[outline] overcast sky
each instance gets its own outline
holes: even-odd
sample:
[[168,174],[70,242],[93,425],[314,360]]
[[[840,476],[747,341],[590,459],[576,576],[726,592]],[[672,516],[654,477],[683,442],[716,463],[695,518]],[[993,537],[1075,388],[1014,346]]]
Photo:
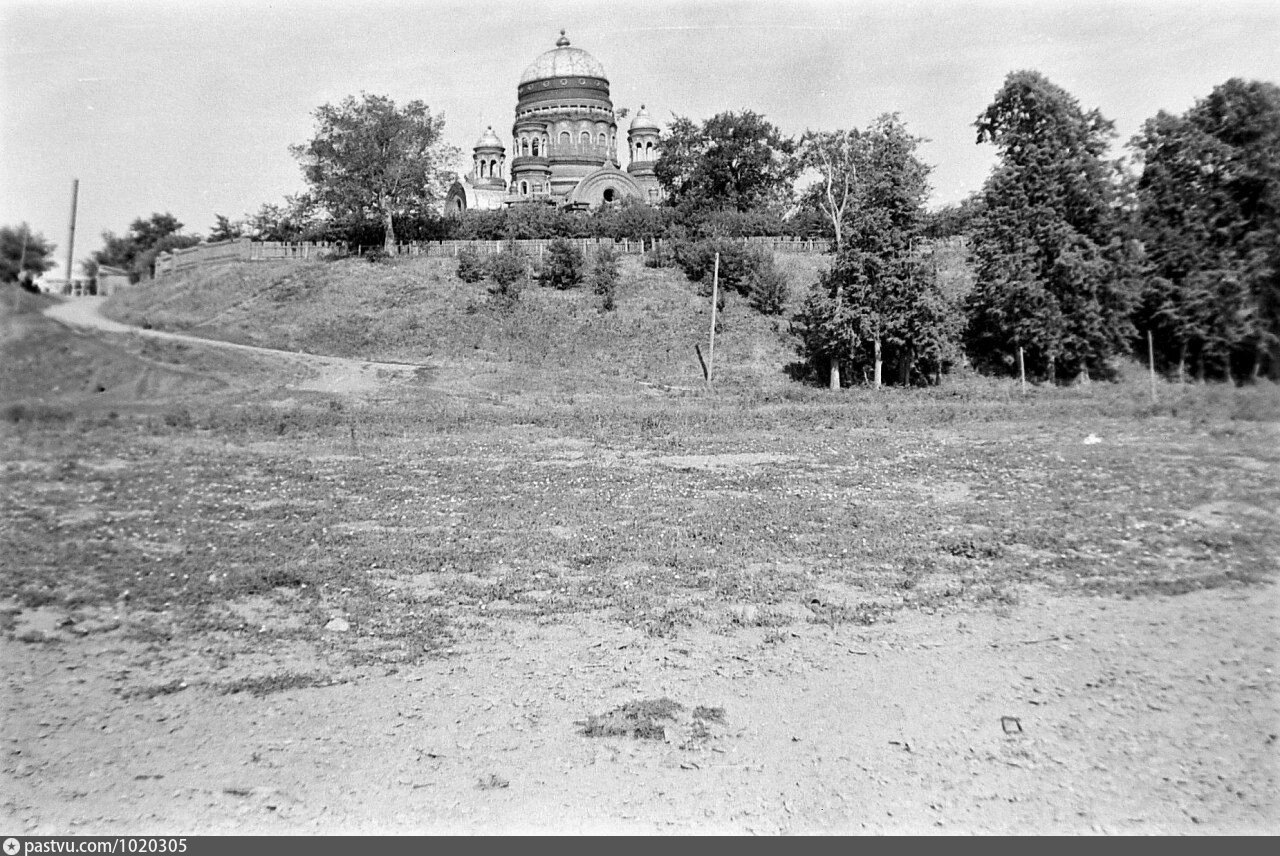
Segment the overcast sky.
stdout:
[[1033,68],[1115,122],[1121,144],[1160,109],[1180,113],[1232,76],[1280,82],[1280,2],[970,2],[725,2],[721,0],[615,0],[611,2],[453,2],[172,0],[164,3],[125,0],[0,2],[0,226],[26,222],[58,245],[57,260],[65,258],[72,178],[81,181],[74,256],[78,261],[100,247],[103,230],[123,233],[135,217],[170,211],[192,232],[207,234],[218,212],[236,218],[304,189],[299,168],[286,147],[310,138],[315,107],[364,90],[404,102],[418,98],[446,117],[446,136],[464,152],[458,170],[468,170],[470,147],[488,124],[508,143],[520,73],[566,29],[573,45],[590,51],[607,69],[614,105],[634,110],[642,103],[664,125],[673,114],[702,119],[724,110],[754,109],[788,133],[864,126],[881,112],[898,111],[911,131],[929,140],[920,153],[932,166],[933,206],[961,199],[980,187],[993,162],[990,147],[976,145],[973,122],[1012,70]]

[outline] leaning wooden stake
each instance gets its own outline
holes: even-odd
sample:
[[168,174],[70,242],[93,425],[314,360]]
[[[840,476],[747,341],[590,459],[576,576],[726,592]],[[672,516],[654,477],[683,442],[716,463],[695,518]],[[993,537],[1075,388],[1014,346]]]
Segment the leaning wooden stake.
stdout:
[[719,255],[718,251],[715,256],[713,279],[713,290],[711,306],[711,318],[709,348],[706,371],[708,385],[712,382],[712,374],[714,362],[714,346],[717,315]]
[[1018,359],[1020,374],[1021,389],[1025,394],[1026,388],[1026,379],[1024,359],[1023,350],[1022,346],[1018,346]]
[[1149,363],[1150,383],[1150,389],[1152,401],[1156,403],[1157,399],[1156,376],[1154,362],[1154,353],[1152,332],[1148,329],[1147,335]]

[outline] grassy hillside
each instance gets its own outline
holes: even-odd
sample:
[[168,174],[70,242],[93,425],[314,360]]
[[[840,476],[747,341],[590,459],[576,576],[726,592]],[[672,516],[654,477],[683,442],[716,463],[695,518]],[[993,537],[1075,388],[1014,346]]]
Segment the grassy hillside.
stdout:
[[[374,265],[362,260],[284,264],[241,264],[208,269],[186,276],[145,284],[112,298],[106,313],[120,321],[256,345],[375,360],[479,366],[495,363],[518,364],[524,372],[573,380],[575,389],[624,381],[674,386],[697,386],[703,379],[694,344],[705,348],[710,324],[708,299],[676,269],[646,269],[636,257],[624,258],[616,312],[601,312],[600,299],[584,287],[563,292],[531,285],[513,310],[502,310],[489,298],[488,283],[465,284],[455,276],[456,262],[447,258],[415,258]],[[796,359],[784,318],[763,318],[737,296],[730,296],[716,344],[715,373],[721,384],[789,384],[783,368]],[[779,263],[792,279],[793,305],[815,278],[825,258],[779,256]]]

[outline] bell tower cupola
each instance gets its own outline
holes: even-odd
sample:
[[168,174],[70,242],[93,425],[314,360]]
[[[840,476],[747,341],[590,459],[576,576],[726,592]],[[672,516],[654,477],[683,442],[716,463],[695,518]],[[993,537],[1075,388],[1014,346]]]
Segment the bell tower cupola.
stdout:
[[473,169],[467,180],[473,186],[505,190],[506,182],[504,178],[505,168],[505,148],[490,125],[473,148]]

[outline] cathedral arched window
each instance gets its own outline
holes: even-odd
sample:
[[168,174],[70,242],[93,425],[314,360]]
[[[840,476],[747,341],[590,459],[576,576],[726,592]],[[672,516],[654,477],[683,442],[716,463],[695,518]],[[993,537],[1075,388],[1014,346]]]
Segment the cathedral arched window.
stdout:
[[604,133],[600,133],[598,139],[599,144],[602,148],[607,145],[607,138]]
[[567,131],[562,131],[559,136],[559,142],[561,146],[567,147],[571,145],[571,134]]
[[538,157],[540,152],[540,142],[536,137],[532,142],[532,154],[534,157]]
[[489,177],[494,178],[499,177],[500,173],[497,160],[491,160],[489,164]]
[[585,148],[590,145],[591,137],[590,133],[585,131],[580,133],[579,143]]
[[528,182],[522,180],[521,185],[521,191],[522,195],[528,195],[529,191],[529,187]]
[[487,165],[485,161],[481,160],[478,163],[478,176],[481,178],[485,178]]

